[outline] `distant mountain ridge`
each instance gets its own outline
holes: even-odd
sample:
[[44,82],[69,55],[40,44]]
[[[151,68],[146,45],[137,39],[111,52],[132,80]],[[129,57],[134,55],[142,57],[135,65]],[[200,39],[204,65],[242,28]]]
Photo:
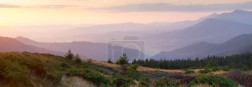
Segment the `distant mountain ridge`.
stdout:
[[[110,58],[107,58],[108,52],[108,48],[107,48],[109,44],[101,43],[94,43],[82,41],[67,42],[63,43],[50,43],[38,42],[31,40],[27,38],[21,37],[19,37],[15,38],[19,41],[28,45],[39,47],[52,50],[54,51],[65,52],[70,49],[75,53],[78,54],[83,58],[88,58],[98,60],[106,61]],[[120,52],[122,51],[127,54],[130,60],[134,60],[132,59],[137,58],[140,56],[140,57],[144,57],[145,55],[144,53],[139,51],[135,49],[132,49],[119,46],[114,46],[114,49],[118,51],[114,51],[114,58],[120,58],[120,57],[123,53]],[[118,60],[116,59],[110,59],[113,60]]]
[[[236,53],[234,52],[228,52],[220,48],[224,47],[228,47],[232,44],[219,46],[219,44],[225,43],[229,40],[243,34],[248,34],[252,33],[252,11],[235,10],[235,11],[227,13],[217,14],[215,13],[211,15],[201,18],[195,21],[185,21],[173,23],[165,22],[161,22],[146,24],[130,23],[107,24],[88,27],[81,27],[74,30],[66,30],[65,34],[70,35],[62,38],[66,38],[71,40],[75,37],[82,40],[72,42],[52,43],[37,42],[23,37],[17,37],[16,40],[30,46],[47,49],[58,52],[65,52],[70,49],[81,56],[87,58],[91,58],[99,60],[107,60],[107,48],[109,44],[104,42],[109,41],[107,37],[113,36],[117,38],[117,36],[137,35],[141,35],[142,38],[145,44],[146,51],[155,51],[156,53],[161,51],[160,55],[161,54],[165,56],[167,52],[172,53],[174,57],[184,57],[188,55],[197,56],[204,56],[206,52],[210,52],[207,54],[216,54],[220,55],[225,54]],[[134,49],[127,48],[128,52],[130,58],[135,58],[140,52],[140,55],[145,55],[144,53]],[[82,41],[88,38],[94,38],[102,42],[92,42]],[[123,49],[123,46],[117,46],[116,49],[121,50]],[[117,59],[120,56],[121,52],[117,52],[116,54]],[[86,31],[92,31],[92,33],[86,33]],[[212,52],[211,50],[215,50],[217,52]],[[240,47],[241,50],[245,47]],[[201,50],[198,52],[194,51]],[[197,45],[195,48],[195,44]]]
[[220,44],[201,43],[196,44],[182,48],[169,52],[162,52],[152,57],[152,58],[163,59],[174,59],[178,58],[182,59],[191,58],[201,57],[199,58],[205,57],[209,55],[224,56],[232,55],[242,53],[252,52],[252,34],[244,34],[242,35],[241,35],[225,42]]
[[[147,43],[151,43],[151,45],[155,46],[156,49],[160,48],[161,50],[165,51],[169,51],[180,48],[190,45],[202,42],[221,43],[237,36],[243,34],[247,34],[252,33],[252,25],[236,22],[218,19],[212,18],[211,19],[207,19],[194,25],[190,27],[185,29],[172,32],[166,32],[158,34],[153,35],[148,37]],[[155,44],[160,44],[158,45],[153,45]]]
[[195,24],[186,28],[175,31],[170,32],[166,32],[150,35],[144,38],[147,39],[145,40],[148,46],[146,47],[152,47],[152,49],[154,49],[162,51],[170,51],[181,48],[201,42],[220,43],[224,42],[239,35],[252,33],[252,11],[236,10],[235,11],[227,13],[217,14],[215,13],[206,17],[199,18],[197,24]]
[[5,37],[0,37],[0,51],[14,51],[21,52],[25,51],[29,52],[44,53],[48,53],[60,55],[64,55],[63,54],[62,52],[53,51],[38,47],[28,45],[24,44],[21,42],[13,38]]
[[217,16],[215,18],[226,20],[240,22],[240,23],[244,23],[252,25],[252,12],[251,11],[239,10],[240,9],[236,10],[230,13],[224,13]]

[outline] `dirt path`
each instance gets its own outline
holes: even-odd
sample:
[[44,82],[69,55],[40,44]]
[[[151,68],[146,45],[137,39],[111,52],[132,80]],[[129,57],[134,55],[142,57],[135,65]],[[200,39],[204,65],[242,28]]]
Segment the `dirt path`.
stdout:
[[[103,61],[92,60],[91,62],[94,64],[100,66],[98,67],[102,67],[100,68],[105,70],[109,69],[111,72],[115,72],[114,71],[110,69],[114,69],[115,71],[119,71],[116,69],[120,69],[120,66],[115,64],[108,63]],[[180,69],[162,69],[152,68],[139,66],[137,70],[140,71],[159,71],[173,73],[184,73],[184,70]]]

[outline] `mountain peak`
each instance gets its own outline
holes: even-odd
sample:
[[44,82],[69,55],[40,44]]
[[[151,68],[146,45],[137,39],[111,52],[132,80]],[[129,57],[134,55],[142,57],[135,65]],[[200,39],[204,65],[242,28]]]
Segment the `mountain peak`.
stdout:
[[231,13],[244,13],[248,12],[248,11],[238,9],[236,10],[235,10]]
[[19,36],[15,38],[17,40],[23,43],[26,42],[32,43],[36,43],[36,42],[28,38],[21,36]]
[[209,17],[213,17],[218,16],[218,13],[211,13],[213,14],[209,15]]
[[29,39],[27,38],[22,36],[18,36],[18,37],[15,38],[17,39]]

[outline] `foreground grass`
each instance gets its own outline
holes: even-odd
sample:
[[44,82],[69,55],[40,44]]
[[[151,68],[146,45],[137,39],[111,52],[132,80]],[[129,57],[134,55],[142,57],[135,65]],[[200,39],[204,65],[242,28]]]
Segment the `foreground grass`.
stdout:
[[[193,73],[192,71],[184,75],[185,70],[177,70],[157,69],[153,68],[139,67],[135,70],[130,69],[131,65],[127,65],[129,66],[127,71],[122,73],[118,72],[113,74],[109,74],[101,69],[97,65],[105,67],[109,67],[120,71],[120,66],[115,64],[108,63],[100,61],[90,60],[80,62],[76,62],[74,58],[70,60],[66,58],[61,56],[57,56],[49,54],[43,54],[23,52],[22,53],[16,52],[0,52],[0,83],[1,87],[73,87],[71,86],[78,87],[82,87],[88,85],[91,87],[150,87],[148,86],[157,87],[182,87],[191,86],[193,87],[199,85],[210,85],[210,86],[218,84],[220,87],[225,86],[234,87],[238,84],[232,81],[220,76],[213,76],[203,75],[199,74],[199,77],[195,76],[191,77],[190,74]],[[152,75],[163,76],[154,79],[147,76],[152,76]],[[199,73],[196,70],[200,71],[197,69],[194,69],[195,73]],[[170,73],[178,73],[174,75]],[[225,82],[218,83],[223,80]],[[152,72],[149,75],[148,72]],[[233,84],[226,84],[231,83]],[[145,75],[142,74],[145,73]]]
[[104,73],[99,69],[95,67],[93,67],[85,63],[76,63],[76,62],[72,60],[68,60],[64,57],[47,54],[40,54],[24,52],[23,53],[13,52],[4,52],[0,53],[0,82],[1,86],[10,87],[35,87],[39,85],[41,85],[47,87],[51,87],[60,86],[60,82],[63,76],[66,75],[72,76],[71,75],[77,72],[81,72],[81,71],[85,72],[85,76],[82,76],[82,77],[91,81],[91,82],[99,79],[100,78],[91,77],[87,77],[90,75],[103,77]]

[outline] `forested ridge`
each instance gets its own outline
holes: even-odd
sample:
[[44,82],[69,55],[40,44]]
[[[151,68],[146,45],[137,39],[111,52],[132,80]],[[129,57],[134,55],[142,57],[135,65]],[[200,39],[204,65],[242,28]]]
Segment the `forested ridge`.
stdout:
[[251,69],[252,67],[252,53],[242,53],[244,54],[240,54],[228,56],[209,56],[201,59],[197,58],[193,59],[195,60],[189,59],[183,60],[157,60],[153,59],[139,60],[133,60],[132,64],[138,64],[142,66],[149,67],[165,69],[180,69],[197,68],[215,67],[224,67],[240,69]]

